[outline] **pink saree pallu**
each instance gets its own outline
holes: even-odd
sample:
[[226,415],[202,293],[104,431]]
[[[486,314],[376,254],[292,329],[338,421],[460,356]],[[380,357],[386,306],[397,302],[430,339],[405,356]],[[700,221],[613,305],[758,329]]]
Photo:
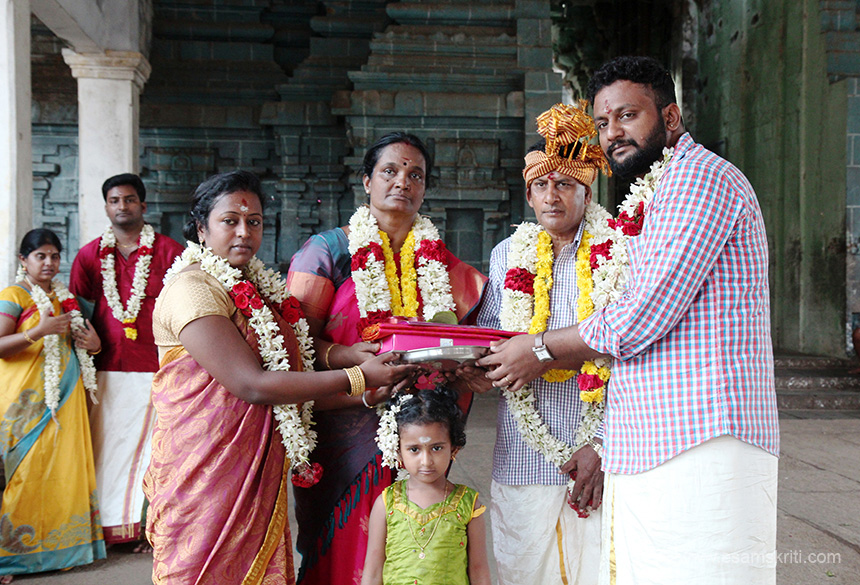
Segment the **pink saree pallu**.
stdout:
[[[153,402],[158,415],[153,437],[152,461],[144,479],[144,490],[150,501],[147,524],[147,535],[154,549],[153,583],[158,584],[294,584],[294,574],[288,516],[289,465],[273,416],[271,406],[250,404],[232,395],[215,380],[180,346],[166,352],[153,382]],[[285,344],[291,356],[298,355],[291,337],[286,335]],[[298,371],[301,365],[291,364]]]

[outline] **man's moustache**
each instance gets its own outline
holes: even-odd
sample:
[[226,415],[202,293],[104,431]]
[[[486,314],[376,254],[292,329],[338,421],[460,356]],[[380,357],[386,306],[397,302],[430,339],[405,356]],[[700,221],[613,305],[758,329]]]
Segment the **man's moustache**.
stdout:
[[638,144],[632,140],[626,141],[618,141],[614,142],[609,146],[607,150],[607,154],[610,155],[618,148],[625,146],[632,146],[638,148]]

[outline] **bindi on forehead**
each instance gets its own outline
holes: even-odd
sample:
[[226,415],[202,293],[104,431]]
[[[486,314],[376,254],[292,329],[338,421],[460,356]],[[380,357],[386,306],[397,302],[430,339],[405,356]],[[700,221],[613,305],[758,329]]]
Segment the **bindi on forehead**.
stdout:
[[556,180],[558,176],[555,172],[551,172],[548,174],[548,178],[551,180]]
[[249,210],[248,201],[244,198],[242,198],[241,201],[239,208],[241,211],[247,213]]
[[405,157],[401,159],[403,166],[408,166],[412,161],[412,159],[406,158]]

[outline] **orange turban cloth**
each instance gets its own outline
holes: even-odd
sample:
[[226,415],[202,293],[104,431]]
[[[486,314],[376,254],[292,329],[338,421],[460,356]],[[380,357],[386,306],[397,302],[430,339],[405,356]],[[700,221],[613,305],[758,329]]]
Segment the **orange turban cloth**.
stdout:
[[523,175],[528,189],[534,179],[552,171],[556,171],[574,178],[587,186],[591,185],[601,169],[607,174],[611,174],[608,163],[599,145],[589,143],[597,134],[592,117],[586,112],[587,102],[583,99],[575,106],[557,104],[537,118],[537,131],[546,141],[545,151],[534,151],[526,154]]

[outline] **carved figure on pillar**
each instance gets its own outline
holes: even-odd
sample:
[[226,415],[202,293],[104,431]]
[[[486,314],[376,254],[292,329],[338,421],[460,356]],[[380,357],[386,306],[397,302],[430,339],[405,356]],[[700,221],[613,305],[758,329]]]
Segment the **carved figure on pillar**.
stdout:
[[120,174],[107,179],[102,187],[106,213],[111,224],[102,235],[81,248],[73,263],[69,288],[76,294],[94,303],[93,324],[103,342],[103,350],[96,358],[99,403],[91,406],[90,419],[105,541],[111,543],[134,541],[141,538],[141,521],[144,505],[142,478],[149,461],[154,413],[149,399],[153,373],[158,369],[158,357],[152,331],[152,312],[166,272],[184,247],[169,237],[155,232],[152,226],[144,222],[146,190],[140,178],[133,174]]

